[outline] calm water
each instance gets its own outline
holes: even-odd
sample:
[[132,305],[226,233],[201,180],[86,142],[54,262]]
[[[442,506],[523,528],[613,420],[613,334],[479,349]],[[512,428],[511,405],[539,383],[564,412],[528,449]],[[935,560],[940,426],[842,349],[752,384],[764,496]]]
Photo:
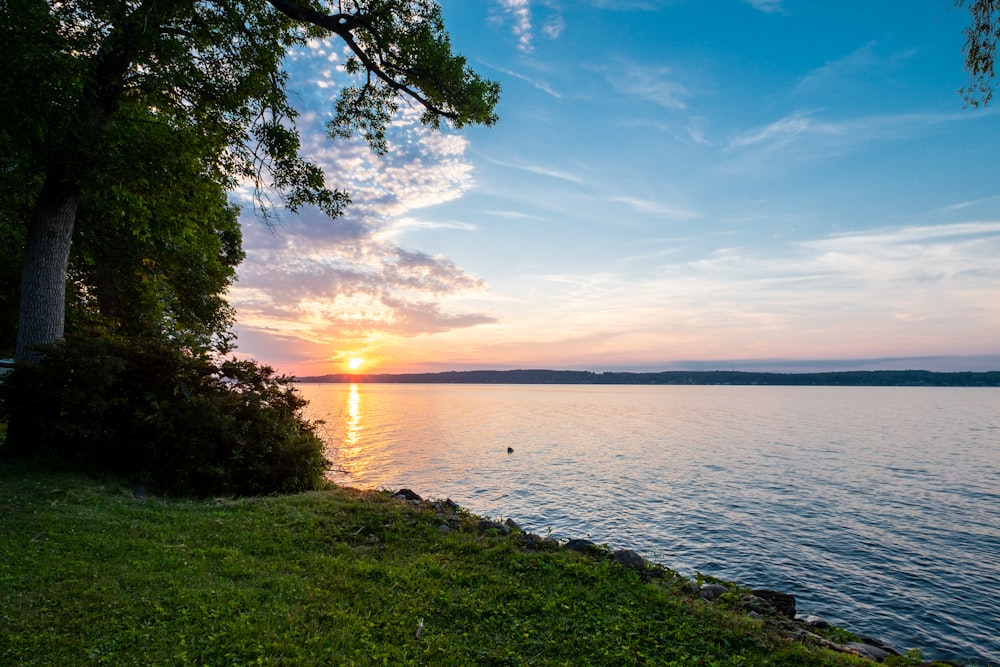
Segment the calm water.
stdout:
[[528,531],[565,538],[584,537],[619,548],[632,548],[689,576],[696,571],[796,594],[799,610],[887,641],[898,649],[921,648],[926,656],[1000,662],[1000,390],[975,388],[674,387],[491,385],[299,385],[312,419],[326,418],[332,457],[343,472],[335,481],[360,488],[411,488],[425,497],[448,498],[479,514],[515,519]]

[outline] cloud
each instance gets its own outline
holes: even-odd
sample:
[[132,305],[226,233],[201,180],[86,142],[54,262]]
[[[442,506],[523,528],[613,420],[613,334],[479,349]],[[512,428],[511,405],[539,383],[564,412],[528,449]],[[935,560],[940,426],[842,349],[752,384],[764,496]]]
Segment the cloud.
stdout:
[[687,220],[702,217],[699,213],[690,209],[663,203],[659,201],[622,196],[612,196],[608,200],[624,204],[642,213],[672,220]]
[[502,13],[504,19],[510,23],[512,31],[518,41],[518,49],[526,53],[533,51],[536,34],[535,20],[533,14],[537,12],[548,14],[541,21],[540,33],[550,40],[558,39],[566,28],[565,21],[559,9],[558,4],[550,0],[544,0],[540,3],[536,3],[533,10],[531,0],[496,0],[497,5]]
[[817,121],[807,112],[796,112],[761,128],[756,128],[738,136],[730,141],[728,148],[735,149],[752,147],[764,145],[772,149],[786,145],[802,137],[817,136],[844,136],[848,128],[831,123]]
[[557,99],[562,98],[562,94],[553,89],[548,83],[508,69],[494,66],[493,68],[509,76],[519,79]]
[[529,0],[497,0],[503,12],[511,20],[513,33],[518,39],[519,48],[523,51],[532,51],[533,30]]
[[797,84],[795,90],[796,94],[822,90],[837,91],[837,95],[844,95],[844,85],[853,81],[870,82],[875,74],[901,68],[916,52],[912,49],[887,56],[878,55],[878,42],[871,41],[841,58],[830,61],[803,76]]
[[[492,322],[491,315],[457,309],[461,295],[485,292],[485,283],[447,258],[400,246],[395,239],[408,229],[475,230],[472,225],[414,213],[461,197],[473,184],[472,166],[466,155],[468,140],[453,133],[431,131],[419,123],[419,109],[403,108],[389,132],[389,152],[376,157],[361,140],[331,140],[322,127],[328,113],[304,113],[297,122],[303,139],[302,153],[323,168],[329,185],[349,192],[352,202],[343,217],[333,220],[309,207],[296,214],[281,212],[279,225],[269,227],[255,220],[250,211],[243,214],[246,260],[238,269],[238,280],[229,293],[237,312],[239,347],[245,353],[277,363],[326,364],[383,336],[407,338]],[[310,79],[318,66],[313,58],[295,66],[292,83]]]
[[750,5],[755,9],[767,13],[783,13],[782,0],[745,0],[746,3]]
[[557,39],[562,33],[565,28],[565,22],[562,16],[557,15],[549,19],[542,27],[542,32],[550,39]]
[[799,110],[761,127],[750,129],[731,137],[724,150],[732,157],[724,167],[729,170],[761,173],[761,162],[766,162],[772,174],[783,168],[803,163],[856,152],[872,145],[922,136],[938,127],[957,122],[972,122],[978,119],[976,115],[964,113],[925,113],[876,115],[830,120],[823,119],[821,110],[803,111]]
[[[589,368],[673,359],[829,358],[831,348],[844,358],[977,354],[996,354],[996,341],[1000,331],[1000,302],[995,297],[996,284],[1000,283],[1000,221],[974,221],[947,225],[915,225],[828,236],[777,246],[719,248],[693,261],[666,257],[640,275],[631,266],[629,275],[602,268],[591,273],[522,275],[525,299],[514,307],[520,317],[500,317],[504,327],[488,326],[477,332],[474,353],[497,362],[567,366],[579,363]],[[427,358],[450,359],[447,349],[433,348]]]
[[670,77],[671,70],[663,66],[651,66],[622,61],[618,66],[605,69],[607,79],[613,89],[620,93],[652,102],[667,109],[682,110],[687,107],[685,99],[689,94],[687,88]]
[[584,179],[573,173],[558,169],[542,165],[508,162],[496,160],[492,160],[493,163],[502,166],[529,172],[535,174],[552,178],[580,185],[585,185]]

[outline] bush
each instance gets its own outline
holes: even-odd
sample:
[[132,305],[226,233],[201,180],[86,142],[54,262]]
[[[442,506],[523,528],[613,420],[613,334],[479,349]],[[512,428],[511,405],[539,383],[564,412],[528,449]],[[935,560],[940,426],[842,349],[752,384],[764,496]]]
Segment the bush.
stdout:
[[302,419],[301,410],[307,402],[296,394],[288,377],[276,376],[272,368],[249,361],[220,360],[159,340],[132,340],[102,332],[73,335],[47,351],[46,359],[36,367],[14,369],[0,388],[0,409],[11,423],[4,454],[45,456],[73,467],[109,472],[141,482],[164,493],[204,495],[255,495],[313,489],[321,486],[330,463],[323,456],[323,443],[314,431],[316,424]]

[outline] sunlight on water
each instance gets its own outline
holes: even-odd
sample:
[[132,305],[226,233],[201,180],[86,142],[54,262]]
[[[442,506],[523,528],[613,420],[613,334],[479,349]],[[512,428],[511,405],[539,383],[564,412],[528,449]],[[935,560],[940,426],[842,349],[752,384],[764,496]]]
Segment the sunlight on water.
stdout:
[[686,573],[701,572],[794,593],[803,611],[887,640],[902,648],[921,647],[927,656],[1000,661],[1000,644],[993,632],[1000,622],[1000,391],[994,389],[786,387],[682,387],[491,385],[361,385],[299,385],[313,419],[328,420],[329,455],[337,464],[336,482],[364,488],[411,488],[426,497],[449,497],[477,514],[513,518],[528,530],[564,538],[581,537],[633,549]]

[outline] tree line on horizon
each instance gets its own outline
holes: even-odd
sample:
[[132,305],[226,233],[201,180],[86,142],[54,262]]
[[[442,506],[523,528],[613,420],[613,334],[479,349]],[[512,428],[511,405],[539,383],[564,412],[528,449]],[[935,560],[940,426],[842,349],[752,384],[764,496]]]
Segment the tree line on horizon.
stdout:
[[804,373],[783,373],[731,371],[602,372],[534,369],[530,370],[483,370],[401,374],[331,374],[320,376],[295,378],[296,382],[307,383],[392,383],[467,384],[578,384],[601,385],[740,385],[803,386],[926,386],[949,387],[1000,387],[1000,372],[936,372],[921,370],[840,371]]

